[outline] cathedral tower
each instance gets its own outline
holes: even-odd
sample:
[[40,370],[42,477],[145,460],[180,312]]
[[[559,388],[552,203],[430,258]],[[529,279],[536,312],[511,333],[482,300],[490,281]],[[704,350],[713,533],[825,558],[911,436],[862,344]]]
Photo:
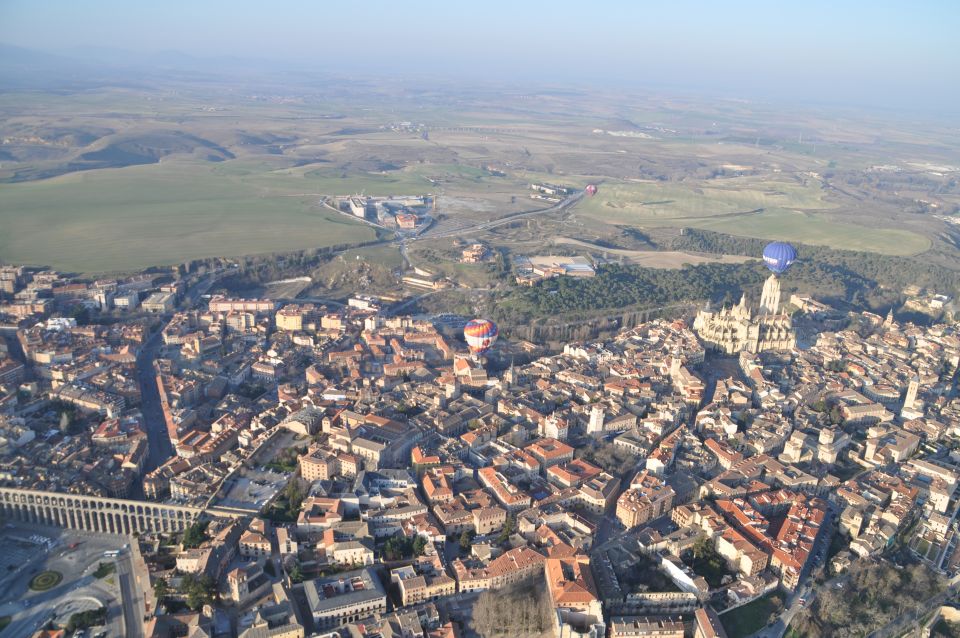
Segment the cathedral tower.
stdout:
[[779,314],[781,291],[779,279],[776,275],[770,275],[763,286],[760,305],[760,314],[768,314],[772,315]]

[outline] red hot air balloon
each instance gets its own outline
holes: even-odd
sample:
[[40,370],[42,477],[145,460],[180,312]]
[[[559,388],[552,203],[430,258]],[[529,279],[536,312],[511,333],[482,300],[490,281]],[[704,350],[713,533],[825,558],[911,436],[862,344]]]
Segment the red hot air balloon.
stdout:
[[475,319],[468,322],[464,328],[464,337],[471,352],[476,355],[480,355],[487,351],[498,338],[498,329],[495,323],[486,319]]

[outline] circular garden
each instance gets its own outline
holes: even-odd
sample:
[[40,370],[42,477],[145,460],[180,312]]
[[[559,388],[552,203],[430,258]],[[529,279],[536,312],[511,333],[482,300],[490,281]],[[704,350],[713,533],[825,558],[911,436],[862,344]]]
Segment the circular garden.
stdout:
[[61,573],[56,571],[48,570],[39,573],[30,580],[29,587],[31,590],[41,592],[50,590],[59,584],[63,577]]

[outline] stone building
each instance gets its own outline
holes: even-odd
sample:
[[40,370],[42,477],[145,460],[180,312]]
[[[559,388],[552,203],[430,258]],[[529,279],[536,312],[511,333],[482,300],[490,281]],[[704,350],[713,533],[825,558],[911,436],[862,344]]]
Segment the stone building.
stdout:
[[745,351],[752,353],[768,351],[784,351],[793,349],[796,345],[796,336],[790,316],[781,312],[780,305],[780,281],[775,275],[771,275],[766,281],[762,290],[760,307],[756,312],[748,306],[745,294],[739,303],[731,308],[723,308],[717,312],[706,309],[700,311],[695,319],[693,327],[698,336],[713,349],[733,354]]

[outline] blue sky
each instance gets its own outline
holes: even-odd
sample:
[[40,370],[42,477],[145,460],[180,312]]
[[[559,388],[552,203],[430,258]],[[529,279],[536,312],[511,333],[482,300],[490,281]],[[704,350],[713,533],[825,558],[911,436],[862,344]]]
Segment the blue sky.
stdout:
[[886,106],[930,104],[934,108],[951,108],[960,97],[960,1],[871,2],[851,0],[789,2],[685,1],[502,2],[413,1],[294,1],[253,2],[241,0],[0,0],[0,42],[44,50],[71,50],[86,46],[103,46],[146,52],[174,50],[200,56],[225,55],[257,58],[342,71],[420,72],[469,78],[595,82],[616,86],[669,85],[740,93]]

